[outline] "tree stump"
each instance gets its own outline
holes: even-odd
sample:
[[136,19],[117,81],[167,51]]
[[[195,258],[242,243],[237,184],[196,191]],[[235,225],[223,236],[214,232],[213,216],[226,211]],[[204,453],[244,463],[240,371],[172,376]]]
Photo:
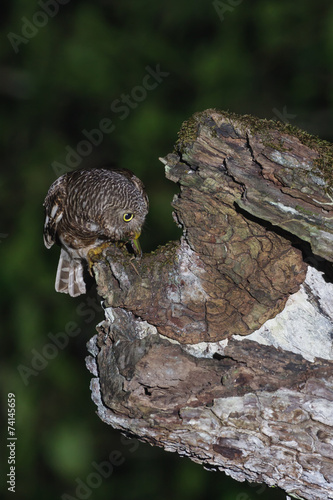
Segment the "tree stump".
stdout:
[[94,375],[91,384],[92,396],[102,420],[127,434],[186,456],[208,468],[223,471],[239,481],[256,481],[283,488],[288,494],[308,499],[333,499],[333,265],[332,146],[293,127],[248,116],[240,116],[208,109],[195,115],[182,126],[174,152],[163,159],[167,178],[179,184],[180,192],[173,199],[174,219],[184,230],[181,238],[135,260],[122,247],[110,246],[94,267],[98,293],[104,298],[105,320],[88,344],[87,366]]

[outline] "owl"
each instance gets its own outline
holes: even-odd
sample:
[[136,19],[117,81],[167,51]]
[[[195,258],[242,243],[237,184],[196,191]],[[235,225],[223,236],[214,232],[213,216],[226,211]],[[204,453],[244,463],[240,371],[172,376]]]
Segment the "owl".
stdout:
[[91,271],[92,262],[91,257],[101,252],[103,248],[113,242],[123,241],[131,244],[135,254],[142,254],[138,241],[145,218],[148,212],[148,198],[145,192],[143,184],[133,173],[128,170],[100,168],[94,169],[80,170],[65,174],[58,178],[50,187],[44,202],[45,214],[44,235],[44,244],[48,249],[55,243],[60,244],[61,250],[56,276],[55,287],[56,291],[66,293],[73,297],[86,293],[86,280],[87,270]]

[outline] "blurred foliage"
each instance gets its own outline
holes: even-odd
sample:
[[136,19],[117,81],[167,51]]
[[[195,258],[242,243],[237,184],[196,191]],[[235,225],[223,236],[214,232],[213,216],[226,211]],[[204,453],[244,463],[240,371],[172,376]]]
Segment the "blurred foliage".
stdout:
[[[239,484],[222,474],[204,471],[199,465],[141,443],[137,446],[123,441],[120,435],[98,419],[89,392],[90,375],[85,368],[86,342],[94,333],[95,326],[103,317],[95,293],[75,299],[54,293],[54,281],[59,249],[47,251],[42,244],[43,200],[49,186],[64,168],[109,163],[132,169],[146,184],[151,204],[150,212],[141,242],[144,250],[148,251],[180,234],[172,219],[170,202],[178,187],[165,179],[163,167],[158,158],[172,151],[181,123],[194,112],[213,107],[270,118],[281,118],[332,141],[332,116],[333,6],[331,1],[287,0],[220,1],[118,2],[110,0],[31,1],[13,0],[1,5],[0,83],[1,103],[0,117],[2,156],[0,191],[2,202],[0,233],[2,326],[1,345],[1,390],[5,418],[8,391],[16,394],[17,460],[17,490],[19,497],[56,499],[66,492],[76,498],[77,480],[86,481],[94,471],[94,465],[107,460],[112,451],[118,450],[124,460],[92,491],[91,498],[199,500],[210,497],[226,500],[283,499],[283,492],[258,485]],[[83,134],[97,128],[108,119],[114,126],[88,154],[69,158],[71,165],[66,164],[67,152],[80,150],[80,142],[88,138]],[[155,88],[142,88],[152,70],[166,73]],[[57,348],[51,334],[68,342]],[[2,445],[1,453],[6,466],[7,449]],[[22,373],[22,365],[31,369],[35,372]],[[71,328],[81,333],[69,337]]]

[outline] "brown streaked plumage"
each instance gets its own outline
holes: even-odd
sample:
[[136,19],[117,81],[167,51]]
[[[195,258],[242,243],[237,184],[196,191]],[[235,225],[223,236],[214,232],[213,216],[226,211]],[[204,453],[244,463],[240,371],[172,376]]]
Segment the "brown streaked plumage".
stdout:
[[44,240],[45,247],[50,248],[55,242],[61,246],[61,252],[56,276],[55,289],[59,292],[68,293],[74,297],[86,292],[86,285],[83,272],[89,263],[89,252],[98,252],[98,248],[107,242],[130,241],[135,253],[139,252],[138,238],[148,210],[148,199],[141,181],[131,171],[118,169],[110,170],[102,168],[98,169],[80,170],[65,174],[58,178],[50,187],[44,202],[45,211]]

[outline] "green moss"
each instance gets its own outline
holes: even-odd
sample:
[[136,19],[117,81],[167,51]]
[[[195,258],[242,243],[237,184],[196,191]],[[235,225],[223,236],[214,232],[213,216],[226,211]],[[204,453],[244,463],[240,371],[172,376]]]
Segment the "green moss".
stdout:
[[187,148],[189,144],[193,143],[197,137],[198,127],[198,123],[195,118],[195,114],[187,120],[184,121],[178,133],[178,138],[174,148],[176,152],[180,152]]
[[[277,138],[271,133],[275,131],[295,137],[304,145],[317,152],[319,156],[313,163],[313,173],[321,177],[327,185],[327,189],[333,189],[333,145],[327,141],[323,140],[304,131],[295,126],[274,120],[260,119],[251,115],[240,115],[227,111],[223,111],[215,109],[209,109],[202,112],[196,113],[184,122],[178,134],[178,139],[175,146],[176,152],[184,153],[187,148],[191,146],[196,139],[198,135],[200,124],[206,124],[213,112],[220,113],[228,121],[232,124],[249,131],[254,135],[260,135],[263,143],[267,146],[282,152],[288,151],[287,150],[281,138]],[[217,134],[217,127],[210,125],[212,135]]]
[[313,211],[309,210],[304,207],[300,205],[296,205],[295,208],[298,212],[302,213],[307,216],[311,216],[313,215]]
[[198,112],[193,114],[188,120],[184,121],[178,133],[178,138],[175,145],[175,152],[182,152],[190,145],[196,140],[198,133],[200,124],[206,123],[207,118],[209,118],[212,111],[216,111],[213,109],[209,109],[202,112]]

